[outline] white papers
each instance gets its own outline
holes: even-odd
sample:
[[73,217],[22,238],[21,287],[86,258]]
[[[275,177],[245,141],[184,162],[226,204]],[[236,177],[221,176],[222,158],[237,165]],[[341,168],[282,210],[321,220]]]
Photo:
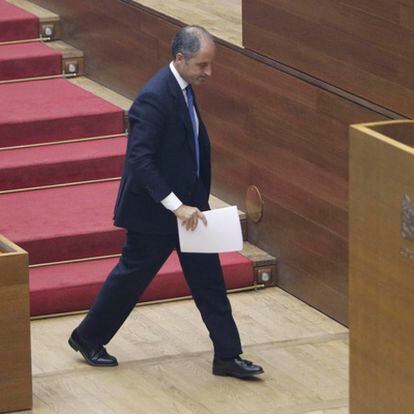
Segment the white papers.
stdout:
[[243,243],[241,227],[237,207],[233,206],[222,208],[203,212],[208,222],[207,226],[199,219],[197,227],[194,231],[187,230],[180,220],[178,220],[180,247],[182,252],[203,253],[217,253],[235,251],[239,251],[243,249]]

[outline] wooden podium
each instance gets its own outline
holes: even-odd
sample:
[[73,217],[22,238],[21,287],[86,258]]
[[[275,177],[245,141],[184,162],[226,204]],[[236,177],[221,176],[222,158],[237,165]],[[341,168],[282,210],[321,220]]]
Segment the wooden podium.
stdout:
[[414,121],[391,121],[385,122],[350,126],[350,185],[349,200],[350,220],[349,225],[350,293],[350,414],[363,414],[414,413]]
[[30,318],[28,272],[28,254],[16,245],[0,235],[0,413],[27,409],[31,409],[32,405],[31,353],[30,338]]

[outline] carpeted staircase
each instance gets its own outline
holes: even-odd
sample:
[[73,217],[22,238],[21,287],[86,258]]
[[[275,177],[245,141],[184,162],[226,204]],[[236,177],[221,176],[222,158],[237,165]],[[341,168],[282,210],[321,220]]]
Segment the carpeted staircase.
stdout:
[[35,42],[31,43],[27,43],[4,45],[0,48],[0,79],[4,81],[19,78],[28,78],[44,76],[59,75],[62,71],[62,58],[61,54],[40,42]]
[[[83,310],[89,307],[108,273],[117,261],[125,236],[123,230],[112,226],[112,214],[121,172],[126,143],[124,110],[113,104],[72,83],[62,75],[62,54],[46,43],[30,40],[39,38],[39,23],[37,17],[4,0],[0,0],[0,233],[29,251],[31,311],[33,316]],[[145,293],[141,301],[152,301],[186,296],[190,294],[179,265],[177,255],[173,253]],[[256,279],[252,261],[242,254],[230,253],[220,255],[227,287],[232,289],[256,285]]]
[[47,145],[31,146],[5,150],[0,155],[0,191],[67,183],[89,180],[107,179],[119,176],[122,167],[126,146],[126,137],[121,135],[113,138],[101,139],[94,139],[90,141],[52,143]]
[[20,8],[16,7],[5,0],[0,0],[0,42],[34,39],[39,37],[39,26],[37,17]]

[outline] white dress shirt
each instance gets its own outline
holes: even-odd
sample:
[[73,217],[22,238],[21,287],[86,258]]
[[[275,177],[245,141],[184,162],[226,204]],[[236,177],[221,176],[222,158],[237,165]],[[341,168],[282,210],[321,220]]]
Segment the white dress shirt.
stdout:
[[[178,208],[183,204],[172,191],[168,196],[164,198],[161,202],[164,206],[166,208],[172,211],[176,210]],[[186,92],[186,88],[189,84],[180,75],[174,65],[172,61],[169,65],[170,69],[178,83],[182,91],[185,101],[188,106],[188,101]],[[197,114],[194,107],[194,111],[196,123],[197,136],[199,131],[199,122]]]

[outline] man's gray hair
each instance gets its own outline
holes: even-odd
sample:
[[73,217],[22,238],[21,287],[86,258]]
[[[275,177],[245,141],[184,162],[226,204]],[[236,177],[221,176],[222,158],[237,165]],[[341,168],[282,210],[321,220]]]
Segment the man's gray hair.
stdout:
[[186,60],[192,58],[199,50],[201,46],[201,40],[203,37],[213,42],[215,42],[211,34],[204,28],[200,26],[194,25],[186,26],[182,28],[177,32],[172,41],[171,50],[173,59],[175,60],[178,53],[182,53]]

